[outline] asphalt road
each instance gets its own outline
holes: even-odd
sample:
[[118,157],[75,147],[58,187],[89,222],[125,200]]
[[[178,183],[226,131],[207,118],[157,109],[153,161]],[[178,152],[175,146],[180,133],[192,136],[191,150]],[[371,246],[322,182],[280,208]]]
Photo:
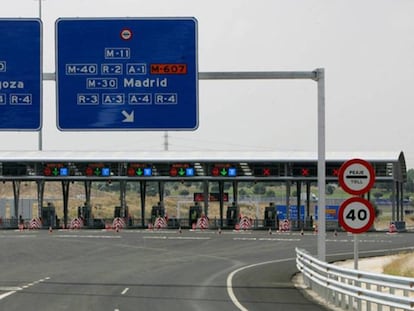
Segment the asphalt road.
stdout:
[[[0,231],[0,310],[40,310],[44,311],[75,310],[123,311],[130,310],[201,310],[205,311],[220,310],[247,310],[252,311],[273,310],[322,310],[322,307],[309,300],[293,285],[291,278],[297,271],[295,264],[295,247],[305,248],[312,253],[316,253],[317,237],[312,234],[280,234],[264,232],[237,233],[232,231],[219,233],[212,231],[199,232],[183,231],[127,231],[115,232],[86,230],[82,231],[55,231],[51,233],[44,231]],[[413,234],[388,235],[384,233],[360,234],[360,256],[372,256],[389,253],[396,249],[414,247]],[[331,234],[327,235],[327,247],[328,261],[353,257],[353,237],[343,233],[336,237]]]

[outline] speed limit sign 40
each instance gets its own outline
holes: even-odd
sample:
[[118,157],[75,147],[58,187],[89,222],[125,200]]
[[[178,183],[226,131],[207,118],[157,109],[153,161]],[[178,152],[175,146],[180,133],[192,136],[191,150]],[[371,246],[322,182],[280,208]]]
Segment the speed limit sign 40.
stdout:
[[338,214],[339,224],[348,232],[355,233],[359,233],[366,232],[373,225],[375,218],[375,211],[371,203],[367,200],[363,198],[359,197],[352,197],[343,202],[340,207]]

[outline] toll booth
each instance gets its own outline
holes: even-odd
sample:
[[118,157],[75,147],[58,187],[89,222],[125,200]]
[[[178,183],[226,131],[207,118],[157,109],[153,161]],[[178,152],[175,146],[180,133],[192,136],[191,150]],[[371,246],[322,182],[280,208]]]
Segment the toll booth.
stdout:
[[84,225],[88,225],[91,217],[91,209],[90,205],[89,205],[85,203],[83,206],[79,206],[78,209],[78,218],[81,218],[83,221]]
[[151,222],[154,223],[155,219],[159,217],[165,217],[165,209],[164,205],[160,202],[156,205],[152,206],[151,215]]
[[114,211],[114,218],[120,218],[121,216],[122,207],[120,206],[115,206]]
[[190,206],[189,211],[189,223],[190,227],[191,227],[198,222],[196,221],[201,217],[202,213],[202,209],[198,202],[196,202],[194,206]]
[[234,201],[232,204],[232,205],[227,207],[226,217],[226,221],[227,227],[232,228],[234,228],[237,222],[238,212],[238,208]]
[[277,210],[274,204],[272,203],[270,203],[270,205],[265,207],[264,216],[264,227],[267,228],[274,228],[272,229],[278,228],[278,222]]
[[53,203],[49,202],[48,201],[47,206],[43,206],[41,213],[43,227],[47,227],[46,228],[50,227],[54,227],[57,225],[56,222],[56,209]]

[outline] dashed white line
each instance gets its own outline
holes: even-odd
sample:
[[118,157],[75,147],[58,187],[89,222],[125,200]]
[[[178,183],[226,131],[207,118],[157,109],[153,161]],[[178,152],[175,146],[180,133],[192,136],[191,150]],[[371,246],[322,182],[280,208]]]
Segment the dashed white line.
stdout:
[[25,289],[35,285],[43,282],[50,279],[50,277],[46,277],[46,278],[41,279],[25,285],[21,287],[0,287],[0,290],[3,291],[9,291],[5,293],[0,295],[0,300],[1,300],[17,292],[17,291]]
[[176,237],[158,236],[145,236],[142,238],[146,239],[163,240],[209,240],[212,238],[208,237]]
[[83,238],[100,239],[119,239],[122,237],[120,236],[115,236],[97,235],[75,235],[77,234],[72,235],[68,234],[69,235],[58,235],[55,237],[60,238]]
[[0,287],[0,291],[17,291],[22,289],[22,287]]
[[121,295],[124,295],[128,292],[129,288],[125,288],[121,293]]

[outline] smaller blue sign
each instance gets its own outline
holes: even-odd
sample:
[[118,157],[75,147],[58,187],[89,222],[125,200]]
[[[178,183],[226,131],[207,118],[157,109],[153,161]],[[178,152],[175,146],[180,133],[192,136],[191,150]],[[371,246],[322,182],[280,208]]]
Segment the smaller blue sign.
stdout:
[[[280,221],[287,218],[287,206],[285,205],[276,205],[277,215]],[[290,205],[289,212],[289,220],[296,220],[298,219],[297,206],[295,205]],[[300,220],[304,220],[305,209],[303,205],[301,205],[300,208]]]
[[62,176],[68,176],[68,168],[64,167],[63,167],[61,169],[60,167],[59,175]]
[[[339,206],[337,205],[326,205],[325,208],[326,220],[331,221],[338,221],[338,214]],[[315,206],[315,220],[318,220],[318,206]]]
[[194,168],[186,168],[186,176],[194,176]]
[[42,74],[42,59],[41,55],[42,37],[42,24],[40,19],[0,19],[0,126],[0,130],[40,130],[41,126],[41,110],[42,94],[41,90]]
[[152,168],[144,168],[144,176],[152,176]]
[[228,176],[231,177],[236,177],[237,175],[237,169],[235,168],[229,168],[228,171]]
[[110,168],[106,168],[104,167],[101,172],[102,176],[106,177],[110,176]]

